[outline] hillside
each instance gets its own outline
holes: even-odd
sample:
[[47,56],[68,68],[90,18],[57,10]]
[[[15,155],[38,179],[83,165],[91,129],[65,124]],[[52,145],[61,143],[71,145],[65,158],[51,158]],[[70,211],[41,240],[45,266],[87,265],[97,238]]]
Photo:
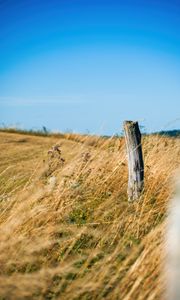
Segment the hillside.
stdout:
[[0,299],[80,299],[87,300],[94,299],[127,300],[131,299],[146,300],[163,299],[165,284],[165,275],[163,271],[165,254],[164,247],[164,236],[168,203],[172,194],[173,186],[172,179],[180,163],[180,139],[168,137],[153,135],[143,137],[143,148],[145,163],[145,190],[140,200],[135,203],[127,203],[127,165],[124,138],[106,139],[96,137],[72,135],[39,137],[14,133],[0,132],[0,234],[1,238],[0,249]]

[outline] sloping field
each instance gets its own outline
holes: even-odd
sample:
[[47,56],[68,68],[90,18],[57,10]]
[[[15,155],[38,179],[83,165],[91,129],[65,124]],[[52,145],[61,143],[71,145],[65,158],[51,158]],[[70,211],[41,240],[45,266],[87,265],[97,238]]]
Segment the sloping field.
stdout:
[[173,186],[173,176],[180,163],[180,139],[160,136],[143,136],[143,147],[145,163],[145,190],[140,200],[136,203],[128,203],[126,194],[127,186],[127,165],[124,138],[103,139],[96,137],[72,135],[59,137],[42,137],[0,132],[0,271],[0,299],[87,299],[117,299],[121,300],[138,299],[164,299],[165,278],[164,265],[165,252],[164,247],[164,236],[168,202],[172,194]]

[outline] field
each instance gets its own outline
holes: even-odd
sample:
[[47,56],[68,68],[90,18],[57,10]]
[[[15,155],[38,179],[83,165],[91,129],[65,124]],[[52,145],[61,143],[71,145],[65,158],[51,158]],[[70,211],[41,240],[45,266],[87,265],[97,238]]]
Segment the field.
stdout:
[[143,136],[143,148],[145,167],[145,190],[138,202],[128,203],[127,198],[127,182],[128,178],[125,143],[123,138],[105,138],[70,134],[50,136],[37,136],[14,133],[0,132],[0,272],[0,300],[23,299],[77,299],[89,300],[93,299],[128,300],[145,300],[164,299],[164,294],[166,282],[166,275],[164,271],[165,251],[165,232],[168,207],[174,188],[174,176],[180,163],[180,139],[156,135]]

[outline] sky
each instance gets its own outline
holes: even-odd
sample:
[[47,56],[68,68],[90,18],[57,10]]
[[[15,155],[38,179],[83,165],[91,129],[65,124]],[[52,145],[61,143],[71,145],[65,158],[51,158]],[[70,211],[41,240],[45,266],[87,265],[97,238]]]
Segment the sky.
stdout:
[[122,124],[124,120],[138,120],[147,132],[180,128],[180,0],[163,1],[159,0],[118,0],[23,0],[0,0],[0,126],[14,126],[26,129],[39,129],[43,126],[53,131],[70,131],[84,133],[113,135],[122,131]]

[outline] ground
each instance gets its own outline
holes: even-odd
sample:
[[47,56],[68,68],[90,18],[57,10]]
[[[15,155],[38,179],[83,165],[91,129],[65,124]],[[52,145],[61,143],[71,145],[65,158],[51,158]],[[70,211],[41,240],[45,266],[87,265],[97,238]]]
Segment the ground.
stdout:
[[174,188],[173,179],[180,162],[180,139],[155,135],[143,136],[143,150],[145,165],[145,189],[138,202],[128,204],[127,197],[127,182],[128,178],[125,143],[122,137],[108,138],[74,135],[35,136],[26,134],[0,132],[0,234],[1,238],[0,249],[0,299],[100,299],[116,299],[120,300],[137,299],[164,299],[164,294],[166,281],[164,269],[165,256],[165,241],[166,223],[169,203]]

